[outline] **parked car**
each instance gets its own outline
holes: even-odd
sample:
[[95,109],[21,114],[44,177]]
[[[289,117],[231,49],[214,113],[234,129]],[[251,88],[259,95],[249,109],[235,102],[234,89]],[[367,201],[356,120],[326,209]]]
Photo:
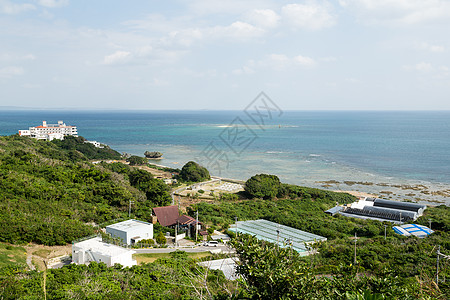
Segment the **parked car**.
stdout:
[[217,247],[219,243],[217,242],[219,241],[209,241],[207,242],[206,242],[202,245],[212,247]]

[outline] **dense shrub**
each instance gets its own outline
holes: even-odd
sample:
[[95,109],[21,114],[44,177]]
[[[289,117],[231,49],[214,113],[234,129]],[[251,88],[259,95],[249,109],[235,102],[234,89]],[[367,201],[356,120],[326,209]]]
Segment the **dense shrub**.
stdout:
[[180,172],[179,176],[183,181],[192,182],[199,182],[203,181],[208,180],[210,179],[210,175],[208,170],[195,162],[191,161],[189,161],[189,162],[185,164]]
[[273,199],[278,193],[278,191],[281,185],[280,181],[278,177],[274,175],[263,174],[259,174],[252,177],[246,181],[245,186],[245,191],[253,198]]

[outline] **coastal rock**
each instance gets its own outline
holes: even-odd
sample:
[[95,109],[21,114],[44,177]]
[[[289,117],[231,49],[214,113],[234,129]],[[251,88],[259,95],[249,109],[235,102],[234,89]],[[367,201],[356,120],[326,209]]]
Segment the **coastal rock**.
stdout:
[[146,150],[144,154],[146,158],[160,158],[162,157],[162,153],[160,152],[152,151],[154,152],[147,151]]

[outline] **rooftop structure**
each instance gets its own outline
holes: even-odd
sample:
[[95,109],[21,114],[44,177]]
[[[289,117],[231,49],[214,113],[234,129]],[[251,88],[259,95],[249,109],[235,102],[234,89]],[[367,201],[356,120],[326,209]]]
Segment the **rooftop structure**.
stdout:
[[79,242],[72,245],[72,259],[73,263],[80,264],[88,264],[93,261],[97,262],[101,262],[105,263],[109,267],[113,266],[116,264],[120,264],[123,266],[130,267],[138,263],[132,259],[132,255],[136,252],[135,251],[117,246],[106,243],[102,241],[101,237],[96,237],[90,239]]
[[50,140],[57,139],[62,140],[66,136],[70,135],[71,136],[78,136],[77,127],[75,126],[66,125],[63,121],[60,121],[56,124],[48,124],[45,120],[41,126],[31,127],[27,130],[19,130],[19,136],[27,136],[38,139],[52,141]]
[[427,227],[422,225],[414,224],[406,224],[404,225],[398,226],[394,226],[393,229],[395,232],[401,235],[407,236],[411,236],[412,235],[417,237],[422,238],[426,237],[434,232],[434,231]]
[[157,217],[158,222],[163,226],[166,227],[173,226],[177,224],[177,219],[179,218],[179,214],[178,207],[175,205],[171,206],[157,207],[153,208],[153,211]]
[[130,245],[138,242],[144,239],[153,239],[153,224],[142,221],[130,219],[125,221],[110,225],[106,227],[106,232],[112,235],[112,236],[120,238],[124,244]]
[[374,198],[364,198],[356,202],[352,203],[350,207],[346,207],[339,212],[341,214],[345,216],[367,219],[372,219],[382,221],[388,221],[396,223],[400,223],[414,221],[419,217],[423,215],[424,210],[426,209],[426,205],[404,202]]
[[230,227],[230,231],[252,235],[261,240],[265,240],[279,245],[282,247],[290,246],[301,255],[309,255],[306,244],[328,240],[324,237],[286,226],[269,221],[261,219],[260,220],[246,221],[239,221]]
[[334,215],[342,210],[344,208],[341,206],[336,206],[324,212],[331,215]]
[[229,280],[234,280],[238,278],[238,274],[237,276],[236,271],[237,264],[236,266],[235,258],[228,258],[224,259],[221,259],[209,261],[199,262],[198,264],[213,270],[221,270],[224,274],[225,278]]

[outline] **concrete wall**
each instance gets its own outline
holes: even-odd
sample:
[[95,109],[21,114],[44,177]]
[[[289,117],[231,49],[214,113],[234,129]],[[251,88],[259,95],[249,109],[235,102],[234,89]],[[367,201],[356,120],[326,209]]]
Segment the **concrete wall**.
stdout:
[[140,238],[135,240],[135,242],[139,242],[140,240],[147,239],[153,239],[153,224],[149,224],[146,228],[132,228],[126,231],[124,231],[108,227],[106,227],[106,232],[112,235],[112,236],[120,238],[123,242],[124,243],[130,245],[131,243],[131,238],[139,236]]

